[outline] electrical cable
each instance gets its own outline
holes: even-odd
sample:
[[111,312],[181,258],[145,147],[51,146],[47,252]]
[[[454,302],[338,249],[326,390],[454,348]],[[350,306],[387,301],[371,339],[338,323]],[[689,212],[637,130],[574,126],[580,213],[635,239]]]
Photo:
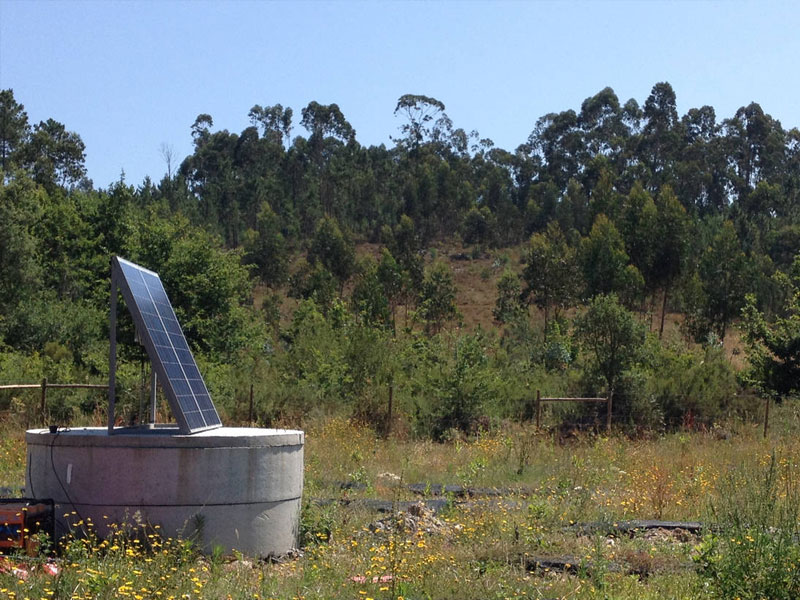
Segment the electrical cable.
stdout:
[[31,474],[32,472],[31,466],[32,464],[32,460],[30,455],[27,460],[27,484],[30,489],[25,489],[25,494],[29,494],[27,493],[30,492],[30,498],[37,498],[33,488],[33,479]]
[[[58,474],[54,460],[54,444],[61,432],[59,429],[57,429],[49,446],[51,467],[54,475],[66,498],[79,519],[80,527],[84,535],[87,535],[86,522],[72,499]],[[64,431],[69,431],[65,427]]]

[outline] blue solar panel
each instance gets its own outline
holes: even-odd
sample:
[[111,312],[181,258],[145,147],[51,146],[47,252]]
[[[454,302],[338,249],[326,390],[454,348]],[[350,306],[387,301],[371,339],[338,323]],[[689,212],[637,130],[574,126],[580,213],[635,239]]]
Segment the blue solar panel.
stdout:
[[182,430],[191,433],[202,430],[222,426],[221,422],[160,279],[157,274],[116,256],[115,263],[121,276],[119,286],[147,352],[173,412]]

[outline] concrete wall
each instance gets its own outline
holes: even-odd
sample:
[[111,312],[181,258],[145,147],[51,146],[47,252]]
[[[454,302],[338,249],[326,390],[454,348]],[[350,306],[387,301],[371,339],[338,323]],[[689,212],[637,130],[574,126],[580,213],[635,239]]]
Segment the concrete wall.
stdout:
[[245,428],[222,428],[191,435],[181,435],[171,428],[125,430],[110,436],[105,428],[79,428],[51,433],[47,430],[30,430],[26,435],[28,450],[27,491],[38,498],[55,499],[59,529],[64,532],[77,520],[91,520],[102,537],[109,524],[137,518],[161,527],[162,535],[169,537],[192,537],[208,551],[216,546],[254,556],[281,555],[296,547],[303,485],[303,433],[299,431]]

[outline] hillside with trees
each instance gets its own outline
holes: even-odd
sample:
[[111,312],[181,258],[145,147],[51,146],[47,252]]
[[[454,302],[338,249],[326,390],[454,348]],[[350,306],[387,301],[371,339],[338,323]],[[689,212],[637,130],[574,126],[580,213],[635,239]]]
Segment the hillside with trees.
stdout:
[[[211,114],[199,114],[189,129],[194,151],[180,161],[164,146],[165,176],[133,185],[123,178],[102,190],[87,179],[81,136],[53,119],[33,124],[11,89],[0,92],[0,384],[42,380],[103,381],[107,374],[110,257],[118,254],[160,273],[225,421],[246,420],[251,382],[258,423],[295,423],[314,414],[344,414],[372,424],[380,433],[392,428],[438,439],[506,419],[529,419],[535,390],[562,395],[614,394],[615,422],[632,431],[712,424],[724,414],[751,415],[758,396],[790,398],[797,393],[800,355],[800,129],[787,129],[753,101],[725,117],[706,105],[679,115],[672,85],[662,81],[644,101],[622,100],[608,87],[573,108],[520,125],[520,146],[505,150],[448,118],[444,102],[424,95],[403,95],[393,109],[398,127],[391,146],[362,146],[340,107],[312,102],[298,112],[278,104],[250,108],[250,126],[238,133],[216,128]],[[123,322],[119,383],[124,419],[136,423],[145,376],[144,355]],[[103,399],[65,391],[53,396],[50,413],[63,423],[103,409]],[[492,298],[491,306],[465,318],[459,267],[473,272],[471,284]],[[34,400],[1,392],[0,409],[29,418]],[[734,329],[746,345],[747,359],[733,364],[722,346]],[[595,414],[574,409],[558,418],[590,423]],[[680,326],[664,326],[671,312]]]

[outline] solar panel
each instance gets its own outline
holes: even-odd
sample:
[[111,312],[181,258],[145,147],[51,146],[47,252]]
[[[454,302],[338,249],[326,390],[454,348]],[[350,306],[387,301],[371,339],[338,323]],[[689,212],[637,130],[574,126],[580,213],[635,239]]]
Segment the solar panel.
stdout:
[[222,426],[221,422],[158,274],[116,256],[112,262],[112,269],[116,269],[119,288],[133,318],[139,338],[142,340],[159,381],[182,431],[188,434]]

